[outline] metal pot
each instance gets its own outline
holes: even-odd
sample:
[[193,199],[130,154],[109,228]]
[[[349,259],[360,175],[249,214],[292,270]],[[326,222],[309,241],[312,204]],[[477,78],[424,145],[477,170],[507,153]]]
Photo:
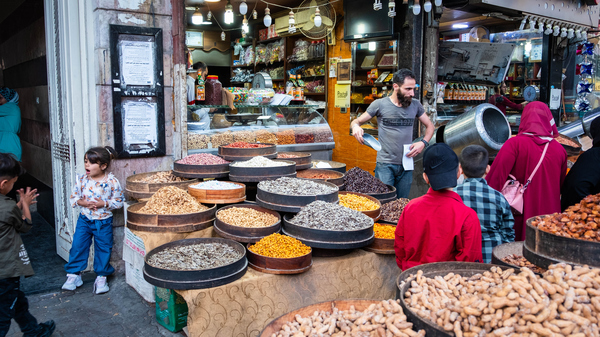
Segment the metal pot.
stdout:
[[584,115],[582,123],[584,132],[588,137],[592,138],[590,131],[591,125],[592,122],[595,118],[600,117],[600,108],[597,108],[589,112]]
[[582,120],[578,119],[568,124],[562,125],[561,127],[557,128],[559,134],[572,138],[576,138],[579,136],[583,135],[585,132],[583,128]]
[[443,130],[443,139],[439,139],[440,134],[436,132],[436,141],[447,143],[458,155],[467,145],[480,145],[486,148],[491,155],[497,153],[505,142],[510,138],[511,134],[510,125],[504,114],[495,106],[489,103],[485,103],[477,106],[468,112],[464,113],[448,123]]

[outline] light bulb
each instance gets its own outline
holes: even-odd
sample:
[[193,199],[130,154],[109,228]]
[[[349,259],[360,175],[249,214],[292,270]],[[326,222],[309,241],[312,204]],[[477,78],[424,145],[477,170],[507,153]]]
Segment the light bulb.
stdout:
[[574,36],[574,30],[573,28],[569,28],[568,31],[567,38],[572,39]]
[[538,34],[540,34],[544,33],[544,24],[542,20],[540,20],[537,31]]
[[431,2],[432,1],[426,0],[423,6],[424,11],[428,13],[429,12],[432,10],[432,6]]
[[192,16],[192,23],[195,25],[201,25],[203,21],[203,16],[199,9],[196,9],[196,10]]
[[440,7],[442,4],[442,0],[435,0],[434,3],[436,7]]
[[567,28],[564,27],[562,28],[561,29],[560,37],[563,38],[567,37]]
[[224,31],[222,31],[221,36],[221,40],[224,41],[226,40],[226,35]]
[[249,31],[248,21],[247,20],[245,14],[244,17],[242,27],[242,32],[244,33],[248,33]]
[[587,31],[582,31],[581,35],[583,40],[587,41],[588,37],[587,36]]
[[389,9],[388,16],[393,18],[394,17],[396,16],[395,7],[395,2],[394,0],[390,0],[388,5],[389,7]]
[[532,19],[528,22],[530,22],[530,30],[531,32],[535,32],[536,30],[536,20],[534,19]]
[[252,13],[253,19],[256,20],[258,15],[257,11],[254,9]]
[[521,22],[521,23],[518,30],[520,31],[524,30],[525,25],[527,20],[527,16],[525,16]]
[[233,23],[233,7],[229,1],[225,7],[225,9],[224,20],[225,24],[229,24]]
[[322,19],[321,17],[319,8],[317,7],[315,11],[314,23],[316,27],[320,27],[322,23]]
[[245,15],[247,13],[248,7],[245,0],[242,0],[241,5],[240,3],[239,10],[240,14]]
[[416,3],[413,6],[413,13],[415,16],[420,14],[421,10],[421,8],[420,4]]
[[546,26],[546,30],[544,32],[545,35],[550,35],[552,32],[552,25],[549,23],[547,23]]
[[560,32],[560,27],[557,25],[555,25],[553,31],[553,36],[559,36]]
[[263,21],[263,22],[266,27],[270,27],[272,22],[272,19],[270,15],[270,9],[267,7],[265,10],[265,15]]
[[376,49],[376,42],[369,42],[368,45],[368,50],[371,51],[375,51]]
[[579,29],[575,31],[576,38],[579,39],[581,38],[581,30]]
[[383,7],[382,3],[381,5],[381,0],[375,0],[373,7],[375,11],[381,10]]

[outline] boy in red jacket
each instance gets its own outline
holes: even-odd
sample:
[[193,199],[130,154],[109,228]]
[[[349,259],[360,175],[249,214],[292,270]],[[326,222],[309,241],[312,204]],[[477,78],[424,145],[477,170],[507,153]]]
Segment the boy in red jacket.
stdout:
[[437,143],[427,148],[424,153],[423,160],[424,173],[423,178],[430,186],[428,192],[423,196],[410,201],[401,214],[395,233],[395,249],[397,265],[403,270],[425,263],[451,261],[482,262],[481,228],[476,212],[465,205],[459,195],[451,190],[457,185],[459,160],[456,154],[447,144]]

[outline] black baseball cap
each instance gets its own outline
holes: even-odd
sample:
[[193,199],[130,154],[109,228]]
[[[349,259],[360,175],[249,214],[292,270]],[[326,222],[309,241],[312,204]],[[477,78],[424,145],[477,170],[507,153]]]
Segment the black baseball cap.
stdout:
[[423,165],[424,171],[427,175],[431,188],[436,191],[446,188],[452,188],[457,186],[457,176],[459,161],[458,157],[454,151],[445,143],[435,143],[427,148],[424,153],[423,160]]

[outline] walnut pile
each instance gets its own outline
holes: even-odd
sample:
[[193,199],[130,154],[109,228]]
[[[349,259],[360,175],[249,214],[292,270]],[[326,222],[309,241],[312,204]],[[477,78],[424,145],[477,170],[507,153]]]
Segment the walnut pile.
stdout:
[[541,230],[547,232],[560,236],[577,239],[600,242],[600,194],[586,196],[580,203],[569,207],[562,213],[555,213],[547,216],[535,217],[531,224]]

